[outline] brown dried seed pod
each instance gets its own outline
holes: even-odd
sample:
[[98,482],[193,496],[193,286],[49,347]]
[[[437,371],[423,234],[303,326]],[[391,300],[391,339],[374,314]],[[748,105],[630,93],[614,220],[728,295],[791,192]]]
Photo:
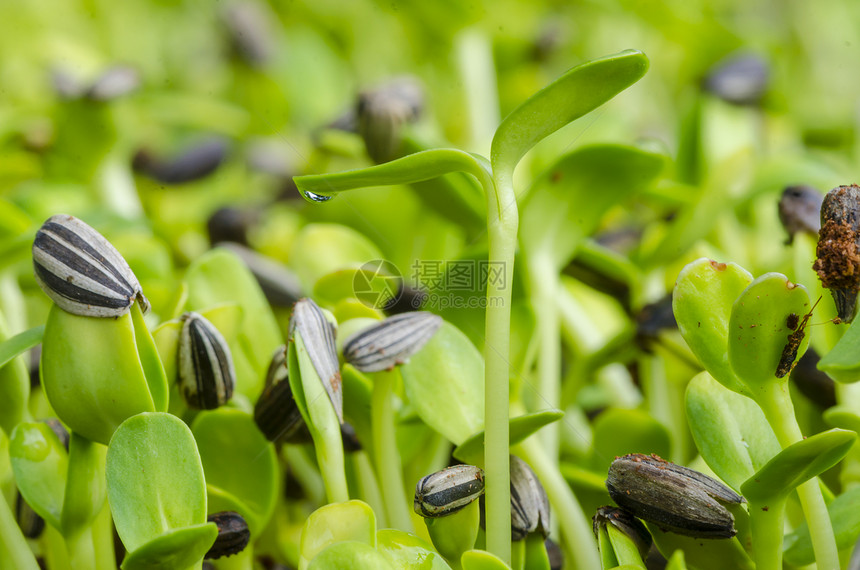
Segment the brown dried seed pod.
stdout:
[[744,501],[742,497],[718,481],[691,469],[668,462],[655,455],[631,454],[615,459],[610,467],[606,484],[609,494],[618,505],[642,520],[656,524],[662,529],[684,535],[700,538],[730,538],[736,534],[733,515],[717,500],[728,503],[740,503]]
[[205,555],[205,559],[215,559],[235,554],[244,550],[250,540],[250,532],[244,518],[236,512],[230,511],[223,511],[208,516],[207,521],[215,523],[218,528],[218,535],[213,545]]
[[821,226],[817,250],[817,258],[813,266],[825,288],[829,288],[834,299],[839,319],[843,322],[851,322],[856,314],[857,295],[860,290],[860,188],[856,185],[834,187],[825,197],[821,209]]

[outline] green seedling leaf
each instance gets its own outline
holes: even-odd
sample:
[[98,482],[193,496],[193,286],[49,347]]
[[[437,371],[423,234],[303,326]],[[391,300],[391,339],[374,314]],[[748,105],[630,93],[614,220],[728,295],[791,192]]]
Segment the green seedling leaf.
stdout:
[[497,130],[492,142],[491,159],[494,172],[503,169],[511,174],[519,160],[538,142],[567,124],[598,107],[643,77],[648,68],[648,59],[642,52],[635,50],[626,50],[616,54],[586,62],[569,70],[556,80],[532,96],[507,116]]
[[699,570],[722,570],[729,568],[740,570],[755,570],[755,565],[736,537],[726,540],[715,540],[689,537],[661,530],[657,525],[645,521],[646,526],[651,534],[655,544],[662,555],[668,559],[674,557],[676,552],[683,551],[685,561],[690,567]]
[[154,341],[147,327],[139,304],[135,302],[130,311],[132,321],[137,352],[154,408],[158,413],[167,411],[169,400],[169,387],[164,369]]
[[340,421],[330,398],[310,358],[301,334],[297,330],[292,341],[288,346],[288,359],[289,379],[293,396],[314,441],[316,453],[330,501],[349,498],[343,476],[344,470],[343,446],[340,428]]
[[28,368],[21,354],[40,342],[44,330],[44,326],[37,327],[8,338],[8,331],[2,314],[0,314],[0,339],[4,339],[0,344],[0,426],[7,435],[11,434],[16,425],[21,421],[28,418],[27,408],[30,392],[30,382]]
[[224,248],[214,248],[193,262],[186,273],[188,292],[187,310],[202,312],[215,306],[237,303],[242,310],[242,321],[235,339],[230,345],[237,376],[235,389],[253,401],[260,395],[272,352],[282,343],[282,336],[270,306],[256,280],[246,266],[236,254]]
[[691,380],[687,388],[685,401],[688,422],[697,448],[708,465],[724,482],[737,491],[745,481],[751,477],[782,450],[761,409],[753,400],[732,391],[716,381],[706,372],[702,372]]
[[[343,269],[356,269],[368,262],[383,259],[382,254],[376,246],[363,235],[349,227],[336,224],[309,224],[300,231],[293,241],[290,252],[290,265],[296,272],[308,290],[316,284],[322,277]],[[351,288],[351,281],[344,284]],[[355,296],[350,291],[349,296]]]
[[91,441],[72,431],[70,435],[69,450],[69,466],[61,520],[63,536],[70,536],[81,532],[90,526],[103,507],[106,497],[105,462],[107,447]]
[[419,152],[379,165],[367,168],[338,173],[300,176],[293,179],[303,196],[308,200],[314,202],[323,202],[341,192],[363,187],[410,184],[427,180],[453,172],[465,172],[478,178],[484,188],[491,188],[493,184],[489,177],[489,167],[484,158],[455,149],[434,149]]
[[605,411],[597,417],[594,424],[591,465],[593,470],[602,474],[607,473],[612,460],[616,457],[632,453],[654,454],[664,457],[671,457],[671,439],[667,429],[660,423],[642,410],[613,408]]
[[[149,543],[173,532],[203,525],[207,516],[206,492],[203,468],[191,430],[177,417],[165,413],[143,413],[127,419],[116,431],[109,445],[106,462],[106,472],[109,503],[118,534],[126,548],[132,554]],[[201,535],[188,530],[189,535],[181,534],[175,542],[169,542],[170,550],[178,557],[194,554],[201,548]],[[199,554],[200,558],[214,541],[217,532],[214,525],[207,525],[213,529],[211,540]],[[168,552],[160,547],[159,552]]]
[[423,348],[400,367],[406,393],[418,414],[425,423],[457,445],[461,444],[470,436],[483,428],[484,416],[484,364],[479,352],[463,333],[450,323],[444,322],[441,327]]
[[384,318],[384,314],[380,311],[371,307],[356,299],[352,298],[346,298],[341,300],[333,307],[332,312],[335,318],[338,322],[342,322],[353,319],[364,318],[378,320]]
[[734,263],[719,263],[703,257],[685,266],[677,278],[673,294],[673,309],[680,332],[690,349],[714,378],[729,389],[742,394],[747,392],[747,388],[740,382],[729,364],[728,351],[729,322],[734,301],[753,280],[752,275]]
[[10,440],[9,454],[16,482],[21,494],[34,511],[53,527],[60,530],[68,469],[68,453],[53,431],[47,424],[39,422],[22,422],[13,430]]
[[[835,498],[828,506],[828,510],[838,549],[842,550],[850,548],[855,544],[860,533],[860,511],[857,507],[860,502],[860,487],[854,487]],[[805,566],[813,563],[815,559],[808,524],[805,520],[794,532],[786,536],[784,545],[785,549],[784,553],[785,561],[794,566]]]
[[672,556],[669,559],[665,570],[687,570],[688,566],[687,568],[684,552],[683,550],[676,550]]
[[369,455],[373,457],[373,441],[371,423],[371,402],[373,387],[372,381],[364,374],[358,371],[352,366],[348,364],[344,364],[341,371],[343,384],[344,408],[344,417],[353,427],[359,440],[365,447]]
[[584,238],[594,232],[606,211],[614,205],[622,202],[651,183],[664,167],[665,157],[634,148],[619,145],[601,144],[581,148],[565,156],[541,175],[534,183],[522,208],[519,229],[521,243],[529,255],[551,255],[555,268],[560,270],[570,261]]
[[[196,417],[192,427],[206,477],[206,483],[209,494],[208,509],[210,513],[234,509],[245,518],[253,538],[260,535],[270,519],[278,496],[279,484],[277,457],[274,446],[263,437],[251,416],[239,410],[227,408],[219,409],[201,413]],[[223,494],[229,494],[239,503],[239,508],[220,506],[219,499]]]
[[[299,570],[305,570],[311,561],[326,548],[337,543],[349,541],[364,543],[372,548],[376,548],[376,519],[371,507],[362,501],[352,500],[346,502],[329,504],[318,509],[309,516],[303,527],[300,544]],[[348,565],[332,567],[352,567]]]
[[510,566],[494,555],[484,550],[471,550],[464,553],[461,559],[461,563],[463,570],[510,570]]
[[459,560],[463,553],[474,548],[479,528],[480,517],[479,500],[474,500],[462,509],[449,515],[436,518],[425,518],[424,522],[435,549],[448,560]]
[[768,383],[776,382],[777,369],[785,370],[783,381],[787,381],[787,372],[793,362],[805,352],[809,342],[804,330],[804,317],[810,310],[810,301],[805,287],[790,282],[784,275],[777,273],[767,273],[754,280],[734,302],[729,323],[728,347],[730,364],[738,377],[752,390]]
[[777,455],[741,486],[742,494],[751,503],[764,504],[781,500],[799,485],[833,467],[845,456],[857,438],[857,434],[851,431],[836,429],[832,429],[807,438],[791,445]]
[[[109,319],[74,315],[54,306],[50,310],[44,334],[40,368],[43,387],[50,403],[60,419],[72,430],[92,440],[107,445],[116,428],[126,419],[138,413],[157,411],[156,405],[167,404],[166,378],[159,362],[151,362],[152,354],[147,351],[142,357],[137,348],[150,344],[145,341],[138,342],[136,335],[150,335],[141,322],[133,322],[133,313],[140,313],[136,302],[129,313],[115,319]],[[147,373],[157,375],[151,381],[155,394],[151,393]],[[155,403],[153,395],[160,400]]]
[[189,526],[172,530],[148,542],[136,550],[127,554],[121,566],[122,570],[184,569],[193,567],[195,563],[199,563],[211,547],[217,537],[218,531],[214,523],[205,523],[197,525]]
[[605,529],[614,554],[619,565],[626,565],[635,568],[645,569],[645,565],[643,561],[638,547],[633,540],[613,525],[607,525]]
[[860,321],[854,321],[833,348],[822,357],[818,364],[818,368],[826,373],[836,381],[844,383],[852,383],[860,380],[860,325],[855,324]]
[[434,551],[432,546],[423,540],[412,534],[394,529],[382,529],[377,532],[377,549],[388,561],[395,568],[406,570],[451,570],[449,566],[441,555]]
[[2,368],[13,359],[41,342],[45,327],[44,324],[27,330],[6,339],[0,342],[0,368]]
[[374,548],[365,543],[356,541],[345,541],[330,545],[317,555],[308,566],[308,570],[329,570],[339,568],[348,568],[358,570],[395,570],[395,567],[391,566],[385,556]]
[[[509,420],[509,445],[513,446],[535,433],[544,426],[559,420],[564,416],[564,412],[560,410],[545,410],[514,417]],[[454,457],[466,464],[482,466],[484,458],[484,431],[482,430],[468,438],[453,451]]]
[[823,413],[823,418],[829,426],[853,431],[860,434],[860,416],[855,410],[848,406],[835,406],[830,408]]

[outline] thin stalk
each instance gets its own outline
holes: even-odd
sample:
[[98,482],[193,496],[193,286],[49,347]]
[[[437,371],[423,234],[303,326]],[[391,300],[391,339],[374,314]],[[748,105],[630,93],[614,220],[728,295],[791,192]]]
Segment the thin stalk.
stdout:
[[749,508],[753,550],[753,556],[756,566],[756,570],[781,570],[783,566],[782,562],[783,544],[783,522],[785,507],[785,500],[783,499],[764,505],[750,503]]
[[552,515],[558,519],[567,549],[566,555],[574,562],[574,568],[585,569],[601,568],[600,558],[590,524],[575,496],[557,468],[550,460],[535,438],[529,438],[517,446],[517,452],[532,468],[545,488],[549,500],[553,508]]
[[92,526],[84,526],[76,529],[76,532],[68,533],[65,537],[66,545],[69,556],[70,565],[74,568],[96,568],[96,558],[93,540]]
[[352,454],[352,456],[358,481],[359,491],[363,500],[373,509],[376,515],[378,528],[388,528],[389,526],[386,517],[383,498],[374,469],[368,454],[364,451],[357,451]]
[[0,497],[0,559],[14,568],[21,570],[40,570],[37,562],[24,537],[6,500]]
[[[560,408],[561,362],[561,346],[560,337],[561,323],[557,305],[557,290],[559,286],[559,279],[551,258],[547,255],[538,252],[528,261],[531,289],[532,307],[536,317],[539,342],[539,350],[537,366],[538,377],[537,386],[539,396],[549,408]],[[554,423],[542,428],[538,435],[550,459],[557,464],[558,459],[560,430],[558,423]]]
[[395,427],[395,417],[392,402],[392,396],[396,371],[373,374],[374,385],[371,402],[371,425],[376,473],[381,485],[387,520],[390,527],[405,531],[412,531],[412,525],[405,496],[400,455],[397,446]]
[[106,501],[104,506],[93,522],[92,532],[96,558],[96,570],[115,570],[116,566],[116,561],[113,536],[113,524],[109,506]]
[[[839,569],[838,552],[830,519],[817,477],[798,486],[797,490],[801,505],[808,524],[815,557],[819,570]],[[765,384],[756,395],[756,399],[783,449],[803,439],[802,433],[796,419],[788,388],[787,382]]]
[[488,276],[484,356],[485,362],[485,412],[486,536],[487,550],[507,563],[511,564],[511,538],[509,448],[509,373],[511,294],[518,223],[517,205],[510,176],[499,176],[494,179],[494,189],[485,187],[487,198],[489,261],[490,267],[503,270],[504,280],[494,276]]

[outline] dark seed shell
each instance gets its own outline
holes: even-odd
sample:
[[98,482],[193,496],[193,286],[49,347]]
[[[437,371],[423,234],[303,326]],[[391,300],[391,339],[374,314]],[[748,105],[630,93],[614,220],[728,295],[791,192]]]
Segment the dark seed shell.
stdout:
[[288,443],[310,443],[312,439],[292,394],[286,362],[286,345],[281,345],[275,352],[267,372],[265,387],[255,406],[254,416],[255,422],[265,437],[270,441],[282,440]]
[[511,494],[511,517],[512,540],[516,541],[525,539],[528,534],[537,530],[541,532],[545,538],[549,535],[550,525],[549,504],[547,495],[539,480],[528,464],[521,459],[512,455],[510,459]]
[[183,326],[180,335],[178,355],[178,378],[182,395],[189,406],[196,409],[214,409],[227,403],[232,396],[235,379],[235,372],[229,347],[220,332],[204,317],[198,313],[189,312],[182,315]]
[[598,508],[596,514],[592,517],[594,534],[597,536],[601,528],[610,525],[614,527],[630,538],[637,547],[643,560],[646,558],[653,542],[652,536],[642,522],[637,519],[629,512],[623,509],[610,506],[603,506]]
[[821,209],[821,226],[817,250],[817,258],[813,266],[825,288],[829,288],[834,299],[839,319],[847,323],[853,321],[857,308],[857,295],[860,290],[860,185],[838,186],[825,196]]
[[234,511],[223,511],[208,516],[208,521],[215,523],[218,528],[218,535],[213,545],[205,555],[205,559],[215,559],[236,554],[242,551],[248,544],[250,540],[250,533],[247,523],[243,517]]
[[45,526],[45,520],[35,512],[25,500],[22,495],[18,492],[16,503],[16,516],[17,522],[21,530],[25,537],[32,539],[38,538],[44,530]]
[[424,477],[417,483],[414,499],[414,509],[417,514],[426,518],[433,518],[445,516],[455,513],[482,495],[484,491],[484,473],[480,468],[469,465],[456,465]]
[[606,485],[612,499],[621,507],[643,520],[656,524],[661,528],[679,534],[701,538],[730,538],[736,534],[733,516],[718,500],[728,503],[743,503],[743,498],[723,484],[701,473],[666,461],[654,455],[631,454],[616,459],[610,467]]
[[62,309],[75,315],[98,317],[119,317],[127,312],[136,299],[140,300],[144,313],[149,309],[149,303],[143,295],[139,282],[122,256],[102,235],[79,219],[66,215],[55,215],[48,219],[37,232],[33,246],[33,258],[36,281],[47,295]]
[[430,312],[409,312],[387,318],[380,322],[358,332],[345,341],[343,349],[344,360],[363,372],[376,372],[390,369],[405,362],[428,342],[442,324],[442,318]]

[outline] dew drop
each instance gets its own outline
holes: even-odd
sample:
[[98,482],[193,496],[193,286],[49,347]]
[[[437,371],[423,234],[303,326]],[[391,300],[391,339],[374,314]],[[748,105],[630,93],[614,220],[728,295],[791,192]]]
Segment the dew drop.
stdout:
[[304,197],[309,200],[313,202],[325,202],[331,199],[334,196],[329,196],[317,194],[307,190],[302,191]]

